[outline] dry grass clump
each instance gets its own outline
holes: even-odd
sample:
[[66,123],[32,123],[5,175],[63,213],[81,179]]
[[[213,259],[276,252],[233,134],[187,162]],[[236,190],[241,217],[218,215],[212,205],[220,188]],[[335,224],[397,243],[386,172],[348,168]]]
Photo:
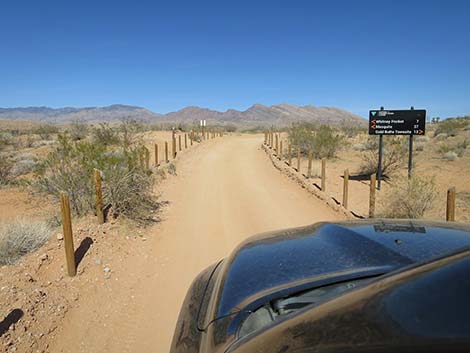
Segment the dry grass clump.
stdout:
[[414,176],[410,179],[402,179],[394,183],[394,184],[387,194],[380,214],[381,217],[390,218],[420,218],[432,207],[436,197],[436,186],[434,178],[430,178]]
[[48,239],[51,234],[52,229],[48,226],[46,222],[29,222],[25,220],[16,220],[16,221],[0,224],[0,265],[6,265],[15,263],[20,257],[41,247]]

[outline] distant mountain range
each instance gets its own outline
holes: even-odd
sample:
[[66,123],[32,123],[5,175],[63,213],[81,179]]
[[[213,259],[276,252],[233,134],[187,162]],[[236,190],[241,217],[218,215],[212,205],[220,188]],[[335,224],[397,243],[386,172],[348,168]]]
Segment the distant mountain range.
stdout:
[[278,126],[289,125],[293,122],[302,121],[333,125],[347,125],[366,124],[366,120],[359,116],[345,110],[331,107],[316,107],[311,105],[299,106],[288,104],[282,104],[270,106],[256,104],[244,111],[240,111],[232,109],[223,112],[192,106],[166,114],[159,114],[141,107],[122,105],[114,105],[102,107],[72,108],[68,107],[55,109],[47,107],[0,108],[0,119],[17,120],[26,120],[38,122],[59,124],[80,121],[92,123],[108,121],[108,122],[121,121],[125,119],[137,119],[147,123],[197,123],[201,120],[206,120],[208,124],[229,124],[253,126],[260,125],[273,125]]

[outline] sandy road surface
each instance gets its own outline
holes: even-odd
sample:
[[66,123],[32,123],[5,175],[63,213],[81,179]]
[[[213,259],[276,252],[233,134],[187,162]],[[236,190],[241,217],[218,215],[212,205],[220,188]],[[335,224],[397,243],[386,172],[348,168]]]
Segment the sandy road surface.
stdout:
[[338,219],[338,215],[314,197],[308,194],[276,170],[260,148],[262,136],[232,136],[209,141],[182,155],[177,164],[178,177],[171,178],[164,183],[161,199],[171,202],[163,213],[163,221],[147,232],[148,256],[130,257],[118,268],[113,270],[113,276],[105,287],[95,288],[81,298],[80,306],[67,314],[64,324],[55,334],[49,348],[51,352],[168,352],[179,309],[187,289],[194,276],[207,266],[224,257],[240,242],[247,237],[256,233],[283,228],[305,225],[319,221]]

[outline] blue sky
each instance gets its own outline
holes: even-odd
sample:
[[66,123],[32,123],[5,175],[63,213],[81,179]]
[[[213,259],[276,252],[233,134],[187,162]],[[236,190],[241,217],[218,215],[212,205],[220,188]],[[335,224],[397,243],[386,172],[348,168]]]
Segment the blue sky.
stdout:
[[428,115],[443,117],[470,114],[470,1],[363,1],[359,0],[329,1],[179,1],[17,1],[2,1],[0,9],[0,107],[29,106],[98,106],[119,103],[143,106],[161,113],[176,110],[188,105],[197,105],[219,110],[231,108],[244,110],[254,103],[270,105],[286,102],[299,105],[336,106],[366,116],[368,111],[383,106],[390,109],[405,109],[411,106],[428,109]]

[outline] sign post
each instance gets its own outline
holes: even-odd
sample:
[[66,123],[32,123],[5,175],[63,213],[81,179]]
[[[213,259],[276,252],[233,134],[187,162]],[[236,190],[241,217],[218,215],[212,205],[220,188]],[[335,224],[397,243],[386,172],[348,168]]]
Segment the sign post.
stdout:
[[412,106],[410,110],[384,110],[382,106],[380,110],[369,110],[369,135],[379,135],[379,155],[378,157],[377,186],[380,191],[380,186],[382,174],[382,154],[383,142],[382,140],[384,135],[406,135],[410,136],[409,145],[408,177],[411,177],[413,144],[413,135],[425,135],[426,110],[415,110]]

